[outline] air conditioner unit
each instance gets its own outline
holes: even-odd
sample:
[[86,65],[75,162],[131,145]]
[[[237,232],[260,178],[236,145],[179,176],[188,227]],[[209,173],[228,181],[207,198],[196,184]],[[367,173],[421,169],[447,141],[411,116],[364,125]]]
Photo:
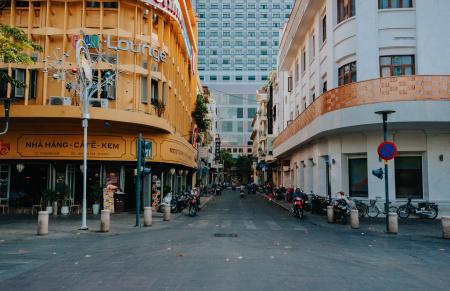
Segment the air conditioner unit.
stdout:
[[92,107],[107,108],[108,108],[109,102],[109,100],[107,99],[91,99],[90,98],[89,103]]
[[61,105],[68,106],[72,105],[71,98],[72,97],[54,96],[50,96],[49,99],[49,104],[52,105]]

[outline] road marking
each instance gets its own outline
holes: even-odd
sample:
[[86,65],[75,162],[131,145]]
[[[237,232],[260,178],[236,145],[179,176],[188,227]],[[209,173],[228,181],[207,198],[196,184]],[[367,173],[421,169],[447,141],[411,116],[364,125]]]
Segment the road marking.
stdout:
[[271,230],[278,231],[276,230],[281,230],[281,228],[276,222],[272,221],[266,221],[266,222]]
[[244,220],[244,222],[246,229],[252,230],[256,230],[256,227],[252,220]]
[[229,220],[224,220],[223,222],[222,220],[221,227],[222,228],[229,228],[231,225],[231,221]]

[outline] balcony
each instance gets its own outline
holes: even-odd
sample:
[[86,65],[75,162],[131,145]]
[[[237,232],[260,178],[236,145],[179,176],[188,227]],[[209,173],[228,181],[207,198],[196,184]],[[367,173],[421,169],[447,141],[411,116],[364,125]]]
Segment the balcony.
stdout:
[[309,139],[324,133],[342,128],[349,128],[358,126],[379,124],[379,117],[375,116],[373,109],[378,108],[377,104],[390,103],[389,107],[394,109],[398,106],[395,122],[415,122],[419,123],[442,122],[447,122],[448,116],[445,112],[447,106],[450,106],[449,102],[444,107],[442,103],[428,104],[422,102],[433,101],[450,101],[450,80],[450,76],[403,76],[377,79],[354,83],[331,90],[322,95],[285,128],[275,139],[273,143],[275,156],[290,150]]

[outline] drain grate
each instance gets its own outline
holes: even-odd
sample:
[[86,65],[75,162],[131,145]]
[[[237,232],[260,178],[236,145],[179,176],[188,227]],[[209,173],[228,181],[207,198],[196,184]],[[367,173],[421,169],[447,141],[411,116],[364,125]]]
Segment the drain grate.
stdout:
[[216,233],[215,232],[214,237],[234,237],[232,238],[238,237],[238,235],[234,233],[228,233],[230,234],[224,233]]

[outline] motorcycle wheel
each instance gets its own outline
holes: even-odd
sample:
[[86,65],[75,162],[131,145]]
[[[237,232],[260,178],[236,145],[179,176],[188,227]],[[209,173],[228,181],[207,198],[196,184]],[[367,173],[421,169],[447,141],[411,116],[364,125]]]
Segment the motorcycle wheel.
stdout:
[[291,208],[289,210],[289,214],[294,217],[296,215],[296,211],[292,205]]
[[194,216],[196,215],[196,211],[195,207],[192,207],[192,205],[189,209],[189,215],[193,217]]
[[426,210],[430,212],[430,214],[424,217],[426,217],[426,218],[431,220],[436,219],[437,215],[438,217],[438,213],[437,209],[431,207],[428,209]]
[[410,214],[408,208],[404,205],[402,206],[400,206],[397,211],[398,216],[402,219],[406,219],[408,218]]
[[375,218],[379,216],[380,212],[379,208],[376,206],[369,206],[368,209],[367,213],[368,217],[373,218]]
[[303,219],[304,215],[304,213],[303,209],[297,210],[298,212],[298,217],[301,219]]

